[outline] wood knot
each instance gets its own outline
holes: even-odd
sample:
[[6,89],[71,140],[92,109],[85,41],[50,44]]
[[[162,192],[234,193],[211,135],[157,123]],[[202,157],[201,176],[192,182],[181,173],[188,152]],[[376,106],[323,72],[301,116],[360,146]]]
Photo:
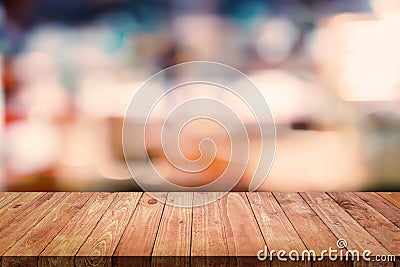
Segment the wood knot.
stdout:
[[156,204],[157,202],[157,200],[155,199],[150,199],[149,201],[148,199],[148,204]]

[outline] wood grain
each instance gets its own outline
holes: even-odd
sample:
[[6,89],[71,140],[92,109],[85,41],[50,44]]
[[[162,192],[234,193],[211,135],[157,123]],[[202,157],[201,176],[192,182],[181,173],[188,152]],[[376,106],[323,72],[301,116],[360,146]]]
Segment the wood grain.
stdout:
[[[273,251],[272,255],[276,254],[278,251],[283,250],[289,252],[292,250],[296,250],[300,253],[306,249],[306,247],[299,236],[273,195],[269,192],[260,192],[256,193],[247,193],[252,208],[270,252]],[[272,266],[311,266],[310,262],[295,262],[291,264],[291,262],[283,262],[273,261]]]
[[33,227],[39,223],[49,212],[57,207],[60,203],[68,194],[59,192],[59,193],[51,192],[47,193],[37,200],[25,210],[17,215],[15,218],[0,228],[0,244],[5,244],[0,247],[0,255],[2,255],[8,251],[21,237]]
[[47,246],[40,255],[38,262],[40,266],[74,266],[74,257],[95,226],[111,203],[115,198],[117,194],[101,192],[95,192],[79,211],[55,237]]
[[3,192],[0,196],[0,209],[18,197],[22,195],[22,192]]
[[[376,255],[399,254],[400,247],[399,212],[400,208],[396,206],[400,193],[347,192],[313,193],[230,193],[216,201],[211,201],[218,193],[186,193],[182,192],[166,193],[76,193],[48,192],[0,193],[0,266],[189,266],[310,266],[363,266],[395,266],[393,262],[373,262],[330,261],[326,256],[323,261],[281,262],[275,257],[272,261],[259,261],[256,256],[260,248],[269,253],[280,250],[301,252],[306,249],[315,251],[317,255],[330,248],[336,249],[337,238],[346,238],[348,249],[369,250]],[[209,201],[208,205],[196,206]]]
[[[267,261],[263,262],[259,261],[255,256],[259,250],[264,249],[266,245],[245,193],[243,192],[236,192],[234,193],[230,193],[220,199],[220,208],[228,245],[228,252],[231,257],[229,264],[234,265],[244,266],[249,264],[258,266],[269,265]],[[249,256],[254,256],[251,258],[247,257]]]
[[124,230],[130,219],[142,194],[138,192],[120,192],[116,197],[102,217],[87,239],[79,250],[76,256],[78,256],[75,261],[75,266],[111,266],[112,264],[111,257],[113,254],[124,231]]
[[[193,193],[179,192],[169,192],[167,198],[167,203],[164,209],[152,255],[156,257],[152,261],[152,265],[157,266],[166,266],[170,265],[189,266],[190,262],[189,257],[190,255],[192,218],[192,208],[186,208],[178,206],[180,205],[186,205],[193,202]],[[178,205],[173,207],[171,204]]]
[[[312,266],[319,266],[323,267],[328,266],[345,266],[347,267],[352,266],[352,262],[348,261],[342,261],[338,260],[334,262],[329,261],[331,260],[325,254],[321,254],[330,248],[337,249],[336,243],[337,239],[336,237],[308,204],[298,193],[280,193],[276,192],[273,193],[277,200],[299,235],[307,248],[311,252],[315,252],[316,258],[312,255],[311,257],[312,263],[311,261]],[[338,249],[338,253],[345,253],[346,249]]]
[[37,265],[37,257],[35,256],[3,256],[2,259],[0,266],[3,267],[36,267]]
[[373,192],[355,192],[356,195],[381,214],[398,227],[400,227],[400,218],[399,214],[400,212],[400,208],[399,208],[395,206],[390,202]]
[[400,208],[400,194],[397,192],[378,192],[379,195],[387,200],[399,208]]
[[394,265],[394,263],[392,262],[379,262],[369,261],[369,262],[361,260],[362,261],[354,261],[354,267],[393,267]]
[[306,249],[300,237],[272,194],[269,192],[259,192],[257,193],[247,194],[250,201],[251,206],[253,210],[269,249],[277,251],[280,250],[284,250],[289,251],[293,249],[298,251],[302,251]]
[[[136,209],[114,253],[114,259],[113,266],[146,266],[150,265],[150,258],[156,238],[158,229],[165,204],[153,198],[154,195],[158,199],[165,201],[168,193],[158,193],[153,192],[152,196],[146,193],[144,193],[138,204]],[[134,256],[134,258],[130,257],[125,256]]]
[[210,193],[199,192],[195,192],[193,202],[196,203],[206,203],[210,202],[209,204],[196,207],[193,208],[193,217],[192,238],[191,255],[195,257],[191,261],[191,266],[225,266],[228,264],[227,257],[229,255],[227,241],[219,206],[219,201],[211,201],[218,197],[218,193],[208,192]]
[[108,193],[94,193],[91,197],[80,210],[68,223],[55,237],[48,245],[40,255],[43,256],[74,256],[92,231],[95,226],[116,196],[116,194]]
[[6,256],[10,256],[39,255],[46,246],[79,210],[86,202],[93,193],[86,193],[72,192],[58,204],[57,207],[50,211],[40,222],[35,225],[4,254]]
[[362,226],[392,254],[396,255],[400,255],[400,229],[381,214],[366,203],[354,194],[349,192],[333,192],[328,194],[345,210]]
[[34,203],[37,200],[41,197],[45,195],[45,193],[41,192],[28,192],[21,195],[20,195],[10,202],[2,207],[0,210],[0,228],[5,225],[19,214],[21,213]]
[[367,250],[372,251],[373,255],[386,255],[390,253],[383,246],[361,226],[329,196],[325,193],[312,192],[302,193],[301,194],[311,207],[325,223],[336,236],[339,239],[345,239],[348,244],[347,249],[362,251]]
[[301,238],[307,248],[315,251],[317,255],[321,255],[321,251],[328,249],[329,247],[336,248],[337,238],[311,208],[301,197],[298,193],[288,193],[274,192],[273,194],[275,195],[280,205]]

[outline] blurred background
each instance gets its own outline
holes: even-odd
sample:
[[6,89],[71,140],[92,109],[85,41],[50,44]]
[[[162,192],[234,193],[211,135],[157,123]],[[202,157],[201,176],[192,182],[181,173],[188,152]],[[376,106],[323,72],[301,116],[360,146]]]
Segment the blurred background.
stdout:
[[[277,137],[275,160],[268,178],[259,190],[299,191],[318,190],[400,190],[400,0],[305,0],[299,1],[279,0],[224,0],[218,1],[152,0],[144,1],[112,0],[60,1],[42,0],[2,0],[0,6],[0,50],[2,83],[0,89],[0,189],[4,191],[66,190],[91,191],[119,191],[140,190],[131,177],[124,160],[121,143],[122,122],[128,104],[140,84],[157,71],[170,65],[193,60],[209,60],[224,63],[239,69],[252,78],[267,99],[276,122]],[[128,160],[146,162],[148,158],[132,144]],[[160,157],[161,152],[147,151],[150,157]],[[249,169],[243,176],[244,181],[252,174]]]

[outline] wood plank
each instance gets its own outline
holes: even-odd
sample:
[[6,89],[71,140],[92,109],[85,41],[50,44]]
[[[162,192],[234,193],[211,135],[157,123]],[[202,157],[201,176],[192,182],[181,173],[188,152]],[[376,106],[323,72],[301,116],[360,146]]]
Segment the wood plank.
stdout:
[[116,196],[116,193],[99,192],[95,192],[91,197],[79,211],[55,237],[47,246],[40,255],[39,260],[39,266],[74,266],[74,257],[83,243],[88,237],[96,225]]
[[152,255],[154,257],[152,260],[152,265],[157,266],[167,266],[171,265],[186,266],[190,266],[190,259],[188,258],[190,255],[192,216],[192,207],[180,207],[180,205],[188,206],[187,205],[193,202],[193,193],[183,192],[170,192],[167,197],[167,201],[161,220],[160,225]]
[[345,239],[348,245],[347,248],[351,250],[356,250],[361,251],[368,250],[372,251],[373,255],[386,255],[390,253],[370,234],[361,226],[344,210],[330,197],[325,193],[311,192],[301,193],[301,194],[311,207],[332,231],[338,239]]
[[256,256],[259,250],[264,249],[266,245],[247,198],[244,192],[237,192],[233,193],[229,193],[220,199],[220,208],[228,245],[228,252],[231,257],[229,264],[232,265],[245,266],[250,264],[253,265],[262,266],[269,265],[269,261],[259,261]]
[[66,198],[62,199],[57,207],[49,212],[42,220],[35,225],[4,254],[6,256],[22,256],[26,255],[33,256],[38,256],[46,246],[55,236],[83,206],[93,193],[71,192]]
[[[273,251],[272,255],[276,254],[279,250],[285,250],[288,254],[291,250],[295,250],[300,253],[307,249],[293,226],[274,197],[271,192],[259,192],[255,193],[247,193],[250,203],[261,230],[270,252]],[[271,265],[276,266],[280,265],[283,266],[311,266],[310,262],[283,262],[273,261]]]
[[5,225],[13,219],[20,213],[21,213],[29,207],[37,200],[46,194],[43,192],[26,192],[21,195],[4,206],[0,209],[0,228]]
[[1,267],[36,267],[37,265],[37,257],[35,256],[17,256],[19,257],[11,256],[2,256],[2,261],[0,264]]
[[394,266],[394,263],[392,262],[384,262],[368,261],[370,262],[364,261],[354,261],[354,267],[390,267]]
[[294,227],[307,248],[307,249],[315,251],[317,255],[321,255],[321,251],[328,249],[329,247],[336,248],[337,238],[329,229],[298,193],[293,193],[275,192],[273,193],[283,210]]
[[400,218],[399,214],[400,212],[400,208],[399,208],[395,206],[390,202],[385,199],[374,192],[355,192],[356,195],[376,210],[393,223],[398,227],[400,227]]
[[2,255],[8,251],[19,239],[35,225],[41,221],[50,211],[57,207],[60,203],[68,194],[59,192],[57,193],[53,192],[49,192],[44,195],[27,208],[27,209],[20,213],[12,220],[0,228],[0,244],[2,244],[0,247],[0,255]]
[[39,257],[39,266],[74,266],[74,256],[92,231],[111,203],[115,199],[116,195],[115,193],[100,192],[96,192],[91,197],[79,211],[46,247]]
[[43,256],[74,256],[92,231],[113,200],[115,199],[116,195],[115,193],[99,192],[95,192],[92,196],[82,208],[56,236],[40,255]]
[[400,208],[400,192],[380,192],[376,193],[378,194],[390,202],[397,207]]
[[[320,257],[324,251],[330,248],[337,249],[337,238],[304,200],[298,193],[293,193],[275,192],[273,193],[281,207],[305,245],[310,253],[314,253],[317,257],[316,258],[311,254],[312,266],[332,266],[332,263],[325,253],[322,261]],[[352,266],[352,263],[348,261],[335,261],[333,266]],[[346,249],[339,249],[338,252],[345,253]]]
[[1,208],[9,203],[21,195],[22,195],[22,192],[0,192],[0,208]]
[[[156,201],[147,194],[140,197],[141,193],[50,193],[0,193],[0,250],[2,257],[0,266],[69,266],[73,265],[82,266],[89,265],[93,266],[172,265],[218,266],[223,265],[269,265],[269,262],[261,262],[255,257],[259,249],[263,249],[266,242],[269,250],[301,251],[306,248],[321,251],[331,248],[336,249],[337,238],[345,238],[349,249],[370,250],[375,254],[400,254],[399,207],[395,206],[397,195],[393,193],[320,193],[231,193],[219,200],[205,206],[184,208],[164,204]],[[170,204],[202,203],[215,193],[170,193],[166,201]],[[377,263],[379,262],[354,262],[354,266],[394,266],[393,262]],[[337,266],[338,262],[328,262],[312,262],[312,266]],[[281,265],[286,266],[291,262],[278,262],[274,260],[272,266]],[[166,198],[167,193],[158,193]],[[139,194],[136,198],[131,194]],[[121,197],[126,194],[131,197]],[[295,265],[302,265],[296,261]],[[11,255],[23,255],[17,257]]]
[[349,192],[333,192],[328,194],[345,210],[363,227],[391,253],[391,254],[398,255],[400,254],[400,229],[381,214],[358,197],[354,194]]
[[193,257],[191,263],[192,266],[227,266],[229,262],[227,256],[229,255],[227,242],[219,207],[218,201],[209,202],[211,200],[216,199],[218,193],[212,192],[194,192],[193,203],[206,203],[210,202],[209,204],[196,207],[193,208],[193,216],[192,237],[191,254]]
[[117,194],[116,198],[111,204],[92,232],[79,250],[75,262],[75,266],[111,266],[112,264],[111,257],[131,217],[142,194],[141,192],[122,192]]
[[40,255],[36,258],[38,258],[37,263],[38,261],[38,266],[46,267],[50,267],[52,266],[56,267],[65,266],[74,266],[74,262],[75,256],[40,256]]
[[[146,193],[144,193],[131,219],[128,224],[124,233],[114,253],[113,262],[113,266],[150,266],[150,258],[156,238],[157,233],[161,218],[164,209],[167,193],[157,193],[153,192],[152,195],[158,194],[157,199],[163,199],[165,202],[159,202],[150,195]],[[140,240],[140,242],[135,242],[136,240]]]
[[269,192],[259,192],[255,193],[247,193],[251,206],[253,210],[269,249],[277,251],[280,250],[284,250],[288,251],[292,250],[302,251],[306,249],[300,237],[272,194]]

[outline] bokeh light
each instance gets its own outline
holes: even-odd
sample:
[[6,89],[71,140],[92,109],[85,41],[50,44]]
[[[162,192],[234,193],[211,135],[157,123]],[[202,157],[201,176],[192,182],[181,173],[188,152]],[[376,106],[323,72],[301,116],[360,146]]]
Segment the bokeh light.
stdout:
[[[54,3],[42,0],[24,1],[6,1],[0,3],[0,50],[2,82],[0,88],[0,190],[89,190],[116,191],[142,190],[132,179],[124,160],[122,145],[122,129],[124,117],[130,101],[140,87],[151,75],[164,68],[187,61],[204,60],[219,62],[230,65],[248,75],[260,89],[270,108],[276,124],[276,157],[269,176],[259,190],[297,191],[310,190],[398,190],[400,186],[399,148],[400,142],[400,4],[399,0],[311,1],[247,1],[243,0],[215,1],[92,1],[88,3],[63,0]],[[167,110],[194,95],[210,95],[234,106],[251,134],[257,130],[254,118],[239,99],[205,86],[193,86],[162,100],[152,114],[147,150],[141,149],[140,130],[144,128],[138,121],[148,114],[136,112],[126,124],[126,129],[131,138],[124,151],[127,160],[139,166],[137,173],[153,182],[147,162],[154,162],[172,179],[181,184],[194,182],[179,176],[165,162],[165,155],[156,134],[161,127]],[[215,169],[196,179],[197,184],[212,180],[229,161],[229,145],[221,129],[209,122],[199,121],[184,129],[180,145],[189,158],[198,158],[198,149],[191,145],[207,135],[216,136],[220,147]],[[258,155],[253,155],[244,173],[236,173],[242,180],[234,190],[245,190],[256,168]],[[188,74],[180,71],[165,79],[165,86]],[[250,134],[249,141],[252,148],[260,147],[260,140]],[[162,85],[150,88],[155,95],[166,90]],[[205,158],[213,157],[213,148],[204,147]],[[154,181],[153,190],[163,190]]]

